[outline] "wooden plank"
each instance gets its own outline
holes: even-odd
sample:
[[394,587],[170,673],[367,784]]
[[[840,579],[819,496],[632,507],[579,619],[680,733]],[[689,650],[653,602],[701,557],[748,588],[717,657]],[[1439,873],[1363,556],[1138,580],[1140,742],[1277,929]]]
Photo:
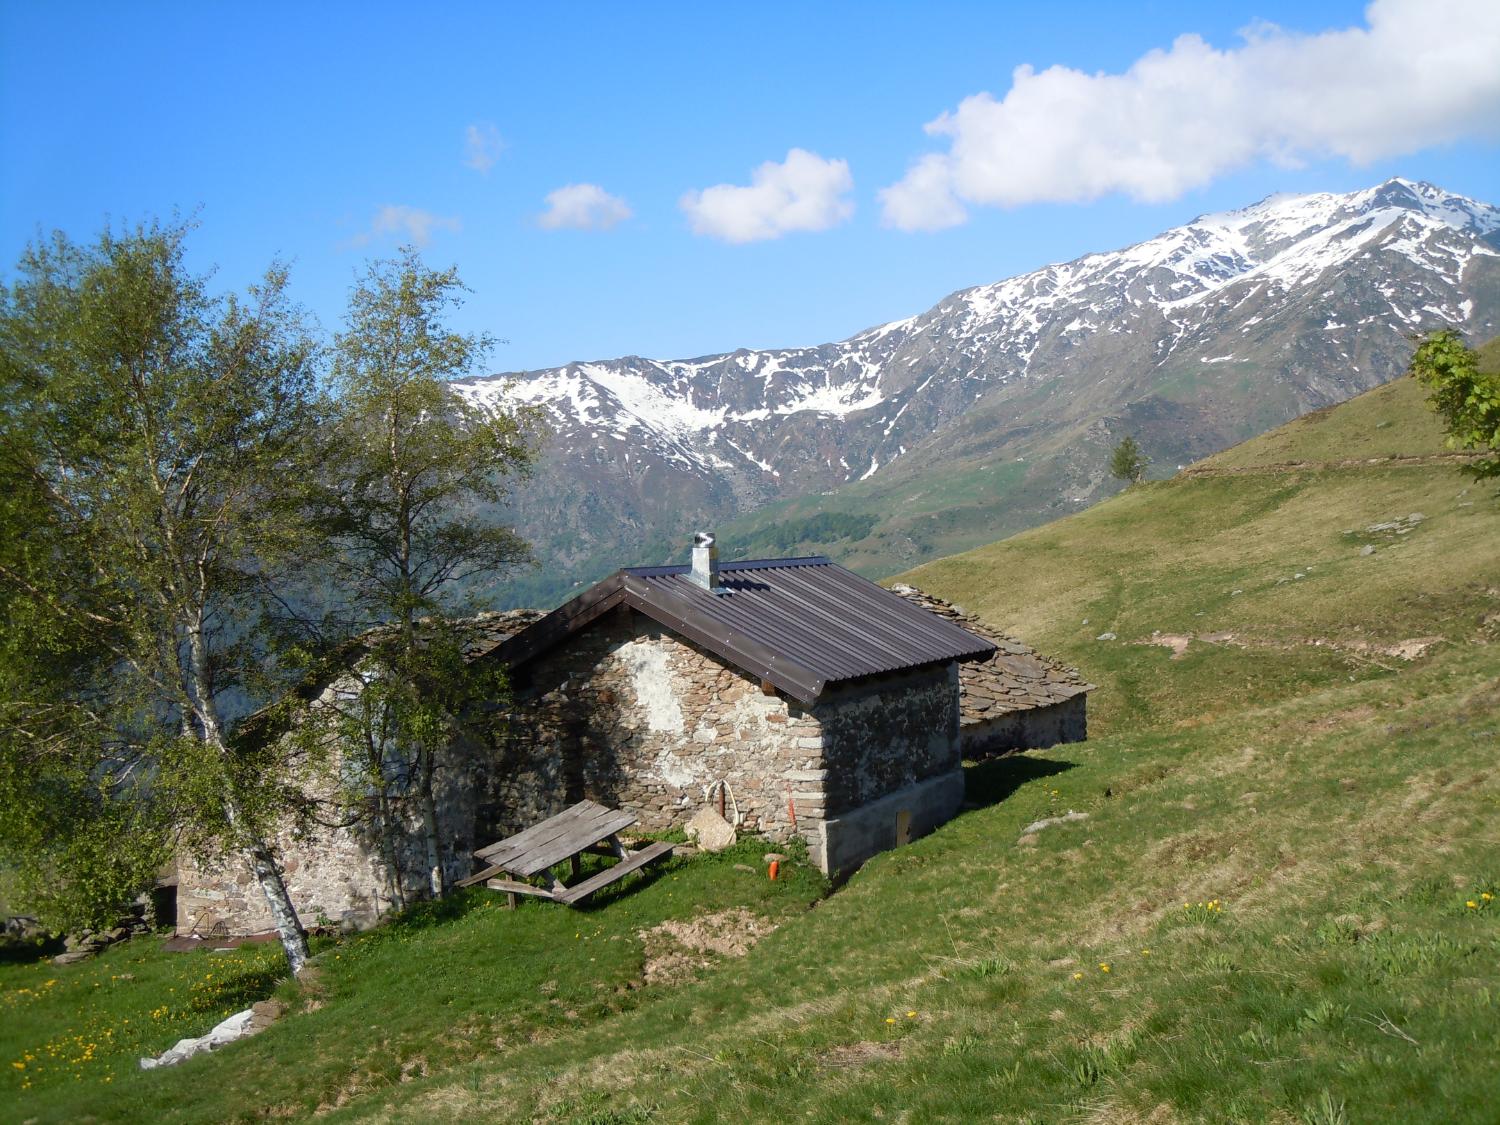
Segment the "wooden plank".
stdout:
[[[568,859],[635,823],[635,814],[609,808],[585,799],[558,814],[507,839],[478,850],[473,854],[486,864],[486,872],[499,869],[521,877],[529,877]],[[478,881],[479,876],[471,876],[463,885]]]
[[534,841],[550,836],[557,825],[567,823],[572,819],[585,813],[591,808],[602,808],[589,801],[581,801],[559,813],[498,842],[476,851],[475,856],[486,861],[494,854],[519,846],[524,848]]
[[556,897],[551,890],[534,886],[526,883],[511,880],[495,878],[487,881],[486,887],[493,890],[505,892],[509,894],[524,894],[547,899],[552,899]]
[[622,576],[617,572],[508,639],[486,655],[496,656],[508,667],[515,668],[525,663],[583,628],[621,603],[623,599]]
[[669,857],[673,849],[672,843],[658,842],[632,854],[621,862],[554,896],[555,901],[572,905],[590,896],[602,888],[621,879],[626,875],[651,863]]
[[484,862],[509,868],[516,858],[539,846],[543,846],[581,826],[606,820],[612,811],[585,800],[558,814],[498,843],[479,850],[474,854]]
[[485,868],[479,872],[455,883],[456,887],[465,887],[472,886],[503,873],[504,869],[500,867],[491,865]]
[[506,859],[547,843],[575,830],[596,823],[601,823],[619,813],[585,799],[556,815],[528,828],[513,836],[475,852],[476,857],[489,863],[506,866]]
[[510,859],[506,869],[523,877],[535,874],[565,860],[595,843],[634,824],[637,818],[631,813],[617,812],[604,820],[592,820],[584,829],[578,829],[533,848],[521,855]]

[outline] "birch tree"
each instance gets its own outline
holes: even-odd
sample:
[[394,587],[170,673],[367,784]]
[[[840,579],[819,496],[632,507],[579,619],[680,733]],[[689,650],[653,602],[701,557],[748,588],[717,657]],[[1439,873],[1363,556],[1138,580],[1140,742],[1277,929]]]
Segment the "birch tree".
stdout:
[[530,558],[526,544],[491,514],[513,483],[529,473],[537,445],[537,416],[531,410],[481,409],[456,396],[447,384],[476,370],[492,344],[487,336],[450,330],[443,319],[458,307],[465,291],[454,269],[430,270],[410,248],[395,259],[372,262],[352,290],[343,332],[336,337],[333,362],[334,415],[322,456],[321,525],[331,544],[335,583],[349,595],[357,617],[371,627],[366,700],[340,711],[345,745],[353,747],[364,767],[386,833],[395,832],[401,810],[413,805],[425,851],[425,888],[435,897],[444,893],[441,811],[435,798],[441,752],[468,703],[499,690],[496,683],[479,684],[464,670],[464,635],[451,618],[473,608],[464,592]]
[[[215,295],[184,263],[185,225],[152,224],[77,245],[60,234],[24,252],[12,285],[0,291],[0,489],[26,500],[5,510],[6,534],[27,547],[0,552],[0,581],[7,606],[70,667],[45,682],[46,698],[10,699],[3,718],[12,793],[20,796],[62,770],[97,810],[150,809],[176,845],[243,858],[263,891],[293,972],[304,964],[309,949],[271,840],[294,796],[274,745],[245,751],[235,747],[225,697],[244,690],[263,665],[251,631],[255,615],[306,534],[289,481],[300,478],[314,420],[316,347],[287,297],[285,269],[274,267],[243,297]],[[16,685],[27,652],[10,646],[4,654]],[[109,834],[107,817],[89,822]]]

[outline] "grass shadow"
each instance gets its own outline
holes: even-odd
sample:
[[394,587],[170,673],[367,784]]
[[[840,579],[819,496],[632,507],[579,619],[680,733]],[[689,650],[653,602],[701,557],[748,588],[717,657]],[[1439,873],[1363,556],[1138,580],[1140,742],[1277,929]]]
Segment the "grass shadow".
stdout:
[[1075,763],[1044,758],[1035,758],[1022,752],[975,762],[966,762],[964,766],[965,784],[965,804],[969,807],[985,807],[1000,803],[1027,782],[1061,773],[1073,768]]
[[44,936],[23,938],[6,938],[0,941],[0,964],[28,964],[53,956],[64,951],[65,945],[63,938],[57,934]]
[[471,887],[451,891],[444,898],[419,902],[396,914],[383,919],[380,929],[410,931],[423,930],[455,921],[483,906],[492,893],[481,887]]

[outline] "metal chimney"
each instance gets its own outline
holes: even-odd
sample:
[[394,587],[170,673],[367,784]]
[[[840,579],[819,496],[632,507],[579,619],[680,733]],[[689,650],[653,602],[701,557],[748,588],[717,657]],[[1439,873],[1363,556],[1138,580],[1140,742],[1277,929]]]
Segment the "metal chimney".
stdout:
[[714,534],[710,532],[697,532],[694,536],[694,544],[692,549],[690,578],[694,583],[711,592],[719,592],[718,555]]

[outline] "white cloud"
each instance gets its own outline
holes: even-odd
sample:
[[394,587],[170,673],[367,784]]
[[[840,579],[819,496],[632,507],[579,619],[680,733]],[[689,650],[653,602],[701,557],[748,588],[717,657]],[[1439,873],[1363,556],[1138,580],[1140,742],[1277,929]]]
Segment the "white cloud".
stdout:
[[546,229],[592,229],[607,230],[632,216],[633,212],[624,200],[607,192],[596,184],[581,183],[565,185],[551,192],[544,198],[548,209],[538,217],[539,224]]
[[424,247],[430,243],[433,232],[440,230],[456,232],[462,228],[458,217],[443,217],[415,207],[387,204],[378,209],[368,229],[349,240],[348,247],[363,247],[378,239],[384,239],[393,235],[403,244],[408,243],[417,247]]
[[496,126],[490,123],[477,123],[468,125],[465,130],[465,165],[483,174],[487,174],[497,161],[506,146]]
[[751,186],[722,184],[684,194],[679,202],[695,233],[740,243],[777,238],[792,231],[822,231],[847,220],[853,214],[854,204],[844,196],[852,189],[852,180],[846,160],[827,160],[810,151],[792,148],[783,163],[767,162],[754,169]]
[[1148,203],[1169,200],[1259,159],[1290,166],[1304,159],[1339,157],[1360,165],[1470,136],[1500,136],[1500,4],[1492,0],[1376,0],[1366,8],[1366,25],[1307,35],[1263,24],[1245,30],[1241,47],[1219,51],[1192,34],[1141,57],[1124,74],[1087,74],[1067,67],[1017,68],[1003,100],[980,92],[925,126],[929,134],[948,139],[949,151],[921,156],[902,180],[880,192],[885,223],[906,230],[932,230],[964,222],[966,205],[1015,206],[1030,203],[1087,201],[1115,191]]

